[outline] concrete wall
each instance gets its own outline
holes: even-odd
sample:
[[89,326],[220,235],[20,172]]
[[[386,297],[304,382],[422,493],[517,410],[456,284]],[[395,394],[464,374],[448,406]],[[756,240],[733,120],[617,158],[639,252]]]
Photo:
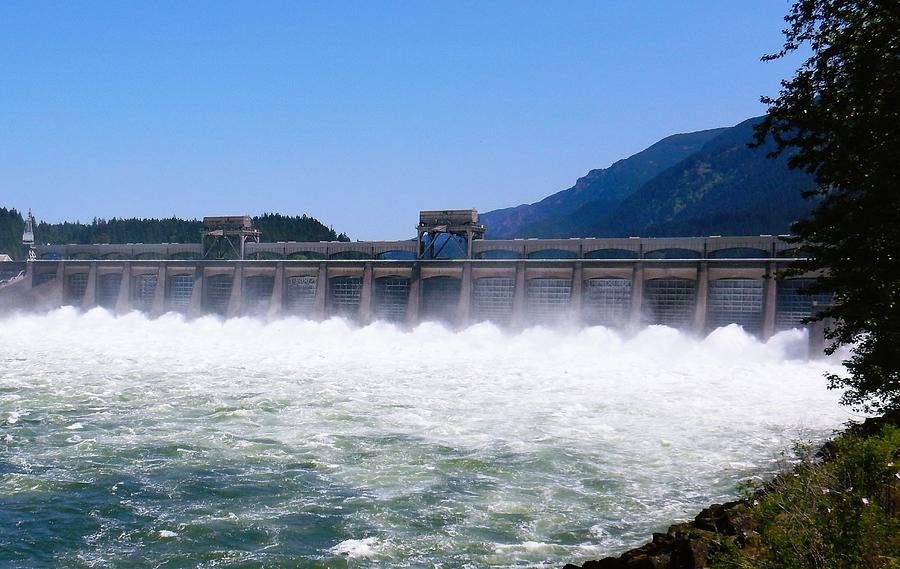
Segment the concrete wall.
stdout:
[[[399,260],[280,260],[241,261],[139,260],[100,260],[36,261],[28,264],[26,276],[0,288],[0,310],[42,310],[68,304],[87,309],[102,304],[120,314],[139,307],[153,316],[175,309],[193,317],[212,311],[228,317],[247,315],[269,317],[289,315],[319,319],[337,313],[368,323],[379,314],[413,324],[428,314],[440,314],[454,324],[465,325],[477,319],[495,319],[508,326],[519,327],[534,323],[600,323],[633,329],[648,324],[673,322],[699,333],[734,320],[766,338],[776,331],[780,285],[771,275],[791,264],[791,259],[718,259],[709,257],[694,259],[518,259],[421,261]],[[803,299],[795,296],[780,301],[796,313],[804,309]],[[594,239],[604,249],[617,249],[628,244]],[[581,246],[586,240],[569,240]],[[441,301],[445,306],[429,305]]]

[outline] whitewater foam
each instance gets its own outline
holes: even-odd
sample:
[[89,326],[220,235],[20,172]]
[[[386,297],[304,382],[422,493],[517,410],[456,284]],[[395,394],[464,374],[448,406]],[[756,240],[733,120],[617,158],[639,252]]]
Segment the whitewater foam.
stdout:
[[377,553],[378,539],[373,537],[358,539],[349,539],[341,542],[328,550],[335,555],[344,555],[353,558],[374,557]]
[[[806,360],[804,331],[785,331],[763,343],[733,325],[699,338],[657,325],[628,336],[600,327],[561,331],[535,327],[514,334],[484,323],[456,332],[428,322],[407,330],[381,322],[362,327],[337,319],[325,321],[202,318],[190,321],[173,314],[150,320],[136,312],[116,318],[102,310],[61,309],[44,315],[0,319],[0,461],[10,466],[0,476],[0,490],[15,522],[35,525],[64,514],[75,517],[43,546],[61,562],[145,565],[170,559],[207,559],[215,555],[271,564],[326,563],[333,557],[352,557],[355,564],[535,566],[616,552],[713,501],[731,498],[739,481],[783,467],[783,453],[797,437],[821,441],[850,416],[837,402],[840,394],[826,389],[823,374],[840,370],[839,358]],[[33,552],[25,534],[0,533],[0,551]]]

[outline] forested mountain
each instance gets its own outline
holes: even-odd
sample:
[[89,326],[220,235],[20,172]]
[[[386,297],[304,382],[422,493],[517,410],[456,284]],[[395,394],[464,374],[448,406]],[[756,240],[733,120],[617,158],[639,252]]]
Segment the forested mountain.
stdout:
[[788,234],[791,223],[807,215],[815,203],[802,197],[802,192],[813,187],[814,182],[809,174],[787,168],[787,156],[774,160],[766,156],[772,149],[772,144],[756,149],[747,148],[759,117],[744,122],[726,131],[705,145],[700,151],[652,179],[614,208],[591,220],[592,215],[601,213],[599,209],[582,211],[580,230],[592,233],[598,231],[615,236],[639,235],[644,236],[767,234]]
[[595,169],[576,181],[574,186],[550,196],[538,202],[484,213],[479,217],[488,229],[488,238],[500,239],[527,236],[543,236],[555,226],[567,227],[569,217],[587,203],[615,205],[639,188],[642,184],[701,149],[704,144],[727,129],[721,128],[691,133],[673,135],[663,139],[644,150],[628,158],[618,161],[606,169]]
[[[807,215],[813,204],[801,198],[802,191],[811,187],[812,179],[805,173],[787,169],[786,158],[774,160],[765,157],[770,148],[749,149],[747,144],[752,138],[753,125],[762,118],[755,117],[730,128],[675,136],[684,138],[699,134],[702,142],[685,155],[662,168],[641,182],[615,194],[605,191],[587,192],[591,197],[566,213],[534,216],[525,223],[497,228],[490,224],[498,215],[505,216],[509,209],[483,214],[489,238],[537,237],[689,236],[788,233],[791,222]],[[616,168],[629,168],[636,158],[674,137],[669,137],[638,154],[599,172],[608,172]],[[539,202],[535,206],[560,195],[572,192],[573,188]]]
[[[200,243],[201,221],[194,219],[187,220],[173,217],[164,219],[95,219],[90,223],[71,222],[53,223],[39,222],[35,228],[35,239],[37,243],[76,244],[111,243]],[[350,241],[345,233],[338,234],[314,218],[305,215],[293,216],[269,213],[253,217],[253,226],[262,232],[261,240],[266,242],[281,241]],[[7,253],[15,259],[20,258],[22,253],[21,240],[24,223],[22,214],[14,209],[0,208],[0,253]]]

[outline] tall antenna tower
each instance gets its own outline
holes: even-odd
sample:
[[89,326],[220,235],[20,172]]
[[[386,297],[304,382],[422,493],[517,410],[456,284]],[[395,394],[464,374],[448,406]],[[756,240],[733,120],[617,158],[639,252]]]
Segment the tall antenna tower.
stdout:
[[26,223],[22,238],[23,246],[27,247],[27,260],[31,261],[36,260],[34,233],[34,218],[30,209],[25,221]]

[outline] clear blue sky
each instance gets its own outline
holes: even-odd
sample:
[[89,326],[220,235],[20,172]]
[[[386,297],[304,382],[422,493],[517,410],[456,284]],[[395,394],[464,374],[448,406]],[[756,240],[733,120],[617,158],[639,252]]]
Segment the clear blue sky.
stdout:
[[420,208],[476,207],[481,211],[534,201],[572,185],[577,177],[634,153],[670,134],[734,124],[764,111],[758,96],[777,93],[779,80],[790,75],[799,61],[760,63],[759,55],[779,48],[787,0],[529,2],[420,0],[416,2],[199,2],[0,2],[0,205],[34,209],[39,218],[54,221],[119,216],[197,216],[227,213],[308,213],[357,239],[410,237]]

